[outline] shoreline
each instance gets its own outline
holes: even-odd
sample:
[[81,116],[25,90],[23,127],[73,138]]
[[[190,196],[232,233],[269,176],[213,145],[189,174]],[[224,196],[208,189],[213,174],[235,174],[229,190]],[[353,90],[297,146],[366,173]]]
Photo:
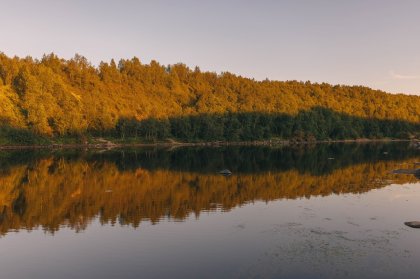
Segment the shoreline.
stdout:
[[343,143],[364,143],[387,142],[416,142],[419,140],[401,139],[393,139],[386,138],[382,139],[356,139],[334,140],[299,141],[287,140],[275,140],[253,141],[244,141],[232,142],[224,141],[202,142],[167,142],[145,143],[113,143],[109,141],[105,143],[104,142],[96,143],[88,143],[58,144],[40,144],[18,145],[0,145],[0,151],[5,150],[17,150],[40,149],[107,149],[131,147],[207,147],[234,146],[300,146],[316,144]]

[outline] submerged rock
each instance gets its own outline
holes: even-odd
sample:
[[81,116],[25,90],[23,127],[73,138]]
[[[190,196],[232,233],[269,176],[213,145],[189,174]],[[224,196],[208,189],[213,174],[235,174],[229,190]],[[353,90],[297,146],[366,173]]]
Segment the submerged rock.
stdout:
[[418,221],[411,221],[403,223],[407,226],[411,227],[412,228],[420,228],[420,222]]
[[420,169],[398,169],[393,171],[392,172],[392,173],[397,174],[411,174],[415,176],[416,178],[420,179]]
[[219,174],[226,175],[227,176],[232,174],[232,172],[231,171],[227,169],[222,169],[224,170],[219,171]]
[[394,174],[416,174],[420,172],[420,169],[398,169],[393,171]]

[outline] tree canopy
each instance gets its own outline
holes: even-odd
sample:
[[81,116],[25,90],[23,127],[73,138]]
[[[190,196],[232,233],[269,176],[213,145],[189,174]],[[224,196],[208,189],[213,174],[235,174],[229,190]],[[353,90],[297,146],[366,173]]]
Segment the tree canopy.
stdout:
[[95,135],[139,138],[150,140],[177,138],[185,140],[245,140],[275,137],[288,138],[301,134],[321,139],[335,138],[380,137],[406,137],[419,133],[420,117],[420,96],[387,93],[360,86],[331,85],[297,81],[258,81],[226,72],[219,74],[192,69],[183,64],[164,66],[155,61],[145,65],[136,57],[119,61],[101,62],[98,67],[91,65],[85,57],[78,55],[68,61],[53,54],[46,55],[41,59],[9,57],[0,52],[0,121],[0,135],[35,135],[52,138],[61,136],[84,135]]

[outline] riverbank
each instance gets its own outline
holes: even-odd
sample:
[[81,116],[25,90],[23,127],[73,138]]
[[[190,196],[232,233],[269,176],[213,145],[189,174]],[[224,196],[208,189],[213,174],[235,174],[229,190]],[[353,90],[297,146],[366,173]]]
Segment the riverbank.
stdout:
[[90,143],[63,143],[41,144],[15,145],[0,145],[0,150],[13,150],[36,149],[72,149],[76,148],[89,149],[106,149],[132,147],[195,147],[206,146],[210,147],[227,146],[283,146],[306,145],[318,144],[339,143],[362,143],[385,142],[414,142],[419,146],[419,140],[401,139],[392,139],[388,138],[380,139],[364,139],[327,140],[304,141],[286,140],[277,140],[249,141],[237,141],[233,142],[225,141],[197,142],[178,142],[173,140],[149,143],[147,142],[113,142],[109,140],[99,139]]

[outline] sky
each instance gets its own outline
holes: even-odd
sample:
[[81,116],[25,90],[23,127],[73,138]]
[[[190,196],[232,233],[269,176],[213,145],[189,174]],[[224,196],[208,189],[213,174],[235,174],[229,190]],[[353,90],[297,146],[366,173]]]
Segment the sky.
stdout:
[[305,0],[210,0],[153,0],[147,1],[113,0],[0,0],[0,51],[10,56],[29,56],[40,58],[45,53],[53,52],[61,57],[70,58],[76,53],[83,55],[95,65],[111,59],[138,57],[144,64],[153,59],[165,65],[181,62],[191,67],[199,66],[203,70],[218,72],[228,71],[240,75],[261,80],[267,78],[273,80],[297,80],[352,85],[363,85],[393,93],[420,94],[420,1],[414,0]]

